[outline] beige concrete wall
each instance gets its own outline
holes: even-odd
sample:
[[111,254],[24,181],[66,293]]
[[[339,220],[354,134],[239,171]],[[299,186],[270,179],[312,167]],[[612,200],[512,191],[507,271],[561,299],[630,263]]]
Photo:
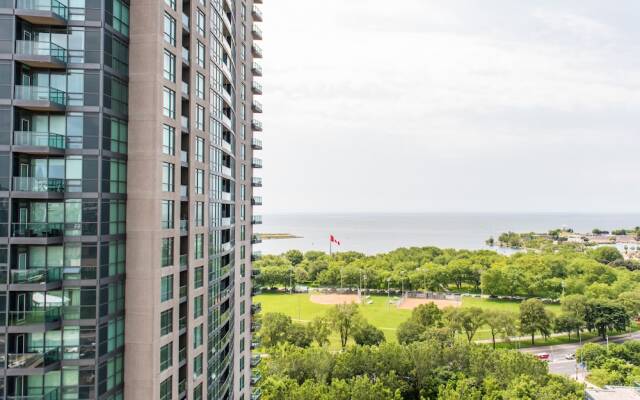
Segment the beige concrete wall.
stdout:
[[159,117],[162,107],[161,77],[162,71],[162,34],[162,0],[133,0],[130,9],[130,23],[129,142],[127,212],[126,312],[125,333],[125,399],[158,399],[159,385],[156,378],[159,362],[158,342],[159,314],[155,312],[159,306],[160,292],[159,282],[160,266],[160,197],[161,179],[160,156],[161,136],[159,130]]

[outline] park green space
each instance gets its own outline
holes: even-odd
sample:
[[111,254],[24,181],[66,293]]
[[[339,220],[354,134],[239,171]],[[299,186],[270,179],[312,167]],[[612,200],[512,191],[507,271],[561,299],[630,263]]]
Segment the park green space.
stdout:
[[[311,302],[308,294],[296,294],[266,293],[255,297],[254,302],[262,303],[262,313],[279,312],[289,316],[296,322],[306,323],[316,317],[325,315],[332,305],[324,305]],[[412,310],[398,309],[394,304],[389,304],[387,296],[370,296],[372,303],[359,305],[361,313],[369,322],[383,331],[388,341],[396,341],[396,331],[398,326],[410,317]],[[509,311],[517,313],[519,309],[519,303],[514,301],[497,300],[472,297],[463,297],[462,307],[478,307],[484,309],[496,309]],[[478,340],[491,338],[490,333],[487,328],[481,328],[474,339]],[[548,310],[556,314],[560,314],[560,305],[546,305]],[[333,334],[332,339],[332,347],[337,342],[337,335]],[[549,344],[540,339],[539,345]],[[556,342],[561,339],[551,338],[548,340]]]

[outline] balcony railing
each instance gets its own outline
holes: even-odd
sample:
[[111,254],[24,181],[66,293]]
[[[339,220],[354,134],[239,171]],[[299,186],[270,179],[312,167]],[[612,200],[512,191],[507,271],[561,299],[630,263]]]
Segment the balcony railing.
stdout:
[[182,56],[183,62],[184,62],[188,65],[190,62],[190,53],[188,49],[183,47],[182,50]]
[[64,232],[64,223],[31,222],[33,223],[12,223],[12,233],[14,237],[50,237],[63,236]]
[[64,223],[42,222],[18,222],[16,223],[12,223],[12,235],[15,237],[55,237],[70,236],[93,235],[97,235],[97,224],[90,222]]
[[232,154],[234,153],[233,146],[232,144],[223,139],[221,142],[221,147],[225,150]]
[[188,231],[189,227],[189,221],[187,220],[180,220],[180,232],[182,235],[186,235]]
[[[60,400],[60,388],[43,387],[45,388],[30,389],[30,394],[24,395],[17,395],[7,394],[6,400]],[[40,394],[35,392],[43,392]]]
[[65,180],[57,178],[47,178],[25,177],[13,177],[13,191],[47,193],[45,192],[54,193],[63,193],[65,190]]
[[229,127],[233,129],[234,125],[231,119],[227,116],[223,114],[221,119],[223,120],[221,121]]
[[187,325],[187,317],[185,316],[181,316],[183,317],[180,317],[178,322],[179,330],[181,330],[186,329]]
[[180,267],[187,267],[188,265],[188,255],[186,254],[181,254],[179,258]]
[[187,116],[181,116],[181,126],[184,130],[188,132],[189,130],[189,117]]
[[180,159],[181,163],[188,164],[189,161],[188,156],[188,152],[183,150],[181,150],[180,153]]
[[14,145],[19,146],[25,146],[48,147],[60,149],[65,149],[65,136],[59,134],[43,132],[23,131],[14,131]]
[[257,389],[254,389],[251,395],[251,400],[260,400],[262,395],[262,392],[260,388],[255,388]]
[[261,177],[253,177],[252,180],[252,186],[255,187],[261,187],[263,186],[263,182]]
[[230,167],[222,166],[221,168],[221,172],[225,175],[229,176],[233,176],[232,169]]
[[54,307],[46,309],[25,311],[9,311],[9,326],[19,326],[39,324],[50,323],[59,321],[61,317],[60,307]]
[[231,93],[225,89],[221,90],[222,96],[229,104],[233,104],[233,101]]
[[253,130],[258,131],[262,131],[263,129],[262,123],[258,120],[253,119],[252,122],[252,126]]
[[253,24],[252,29],[252,35],[254,40],[261,40],[263,39],[263,35],[261,29],[255,24]]
[[185,298],[187,295],[187,286],[185,285],[183,285],[179,287],[179,297],[181,298]]
[[232,201],[235,199],[235,195],[234,193],[226,192],[222,191],[224,192],[221,192],[221,200],[226,201]]
[[189,83],[187,82],[182,81],[181,90],[183,94],[187,97],[189,96]]
[[20,55],[35,56],[41,56],[50,57],[63,63],[67,63],[67,50],[60,46],[54,43],[42,41],[18,40],[16,42],[16,54]]
[[251,382],[252,386],[254,386],[261,380],[262,376],[259,372],[253,372],[251,378]]
[[252,68],[252,72],[254,76],[261,76],[263,75],[263,71],[261,66],[258,63],[254,62],[253,61]]
[[180,196],[183,197],[188,197],[188,186],[186,185],[181,185],[180,188]]
[[[63,276],[62,271],[62,267],[47,267],[43,268],[15,269],[8,270],[9,284],[42,284],[61,281]],[[0,275],[4,272],[3,270]]]
[[67,103],[67,97],[65,92],[55,88],[24,85],[15,85],[15,96],[16,100],[31,101],[45,101],[55,103],[64,107]]
[[262,240],[260,236],[255,234],[253,235],[252,236],[252,244],[258,244],[262,243]]
[[38,11],[42,11],[51,12],[65,19],[69,18],[68,17],[68,8],[63,4],[59,1],[55,0],[17,0],[16,5],[16,9],[21,10]]
[[39,352],[19,353],[11,353],[7,354],[7,367],[11,369],[24,369],[43,368],[56,362],[60,362],[61,356],[60,349],[58,347],[49,349],[45,348],[40,350],[43,350]]
[[253,158],[252,160],[252,164],[253,168],[262,168],[262,160],[258,158]]
[[252,253],[251,257],[252,261],[256,261],[260,259],[262,257],[262,253],[258,251],[256,251]]
[[260,22],[264,21],[263,20],[263,15],[261,11],[258,7],[254,5],[252,9],[252,15],[254,20]]
[[255,150],[261,150],[263,149],[263,145],[261,140],[256,138],[253,138],[252,141],[252,148]]
[[260,206],[263,205],[262,197],[260,196],[254,196],[252,199],[252,205],[256,206]]
[[252,84],[252,90],[253,94],[262,95],[263,93],[263,88],[261,84],[255,81],[253,81]]
[[262,216],[258,215],[253,215],[252,218],[252,224],[262,224]]
[[188,32],[190,31],[190,20],[189,16],[183,13],[182,15],[182,19],[183,29]]
[[252,45],[252,53],[254,58],[263,58],[263,52],[260,46],[259,46],[254,42]]
[[260,363],[261,362],[261,358],[260,355],[254,355],[252,356],[251,357],[251,363],[250,363],[252,368],[253,368],[257,367]]
[[254,113],[261,113],[263,112],[263,108],[261,103],[259,101],[255,100],[253,100],[252,105],[252,109]]

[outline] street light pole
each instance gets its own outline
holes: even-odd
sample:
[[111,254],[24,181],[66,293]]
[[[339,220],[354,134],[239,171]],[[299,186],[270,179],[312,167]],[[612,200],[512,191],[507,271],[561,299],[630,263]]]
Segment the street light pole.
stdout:
[[290,287],[290,294],[294,293],[293,292],[292,280],[292,276],[293,268],[291,268],[290,271],[290,277],[289,281]]
[[387,292],[388,296],[388,300],[387,307],[391,306],[390,305],[390,282],[391,278],[387,278],[388,288]]

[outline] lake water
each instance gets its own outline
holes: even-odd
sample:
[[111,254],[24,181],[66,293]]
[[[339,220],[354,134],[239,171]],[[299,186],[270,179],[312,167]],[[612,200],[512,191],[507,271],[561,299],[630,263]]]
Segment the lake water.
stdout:
[[279,214],[263,215],[263,226],[257,226],[257,231],[267,233],[287,233],[303,237],[298,239],[265,240],[254,248],[266,254],[278,254],[291,249],[329,251],[329,235],[333,234],[341,243],[340,247],[333,246],[340,251],[354,250],[368,254],[375,254],[392,250],[400,247],[421,246],[435,246],[445,248],[486,249],[485,240],[492,236],[496,238],[500,233],[508,231],[521,232],[546,232],[551,229],[560,228],[571,228],[578,232],[589,232],[594,228],[607,230],[640,226],[640,214],[587,214],[553,213],[519,214],[454,213],[395,214]]

